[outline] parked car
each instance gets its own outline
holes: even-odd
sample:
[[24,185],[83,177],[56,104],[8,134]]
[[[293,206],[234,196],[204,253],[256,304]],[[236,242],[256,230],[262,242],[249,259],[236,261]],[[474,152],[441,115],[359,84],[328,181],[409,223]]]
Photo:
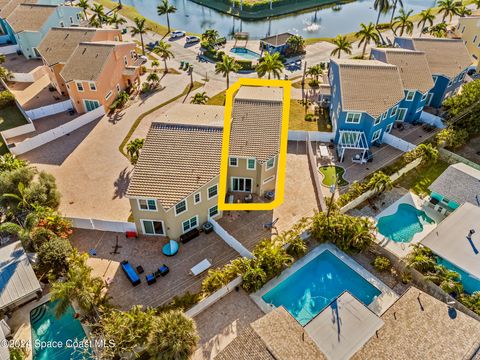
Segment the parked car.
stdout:
[[200,42],[200,38],[196,36],[187,36],[186,39],[186,44],[191,44],[195,43]]
[[186,35],[185,31],[177,30],[178,31],[173,31],[170,35],[170,39],[177,39],[182,37]]

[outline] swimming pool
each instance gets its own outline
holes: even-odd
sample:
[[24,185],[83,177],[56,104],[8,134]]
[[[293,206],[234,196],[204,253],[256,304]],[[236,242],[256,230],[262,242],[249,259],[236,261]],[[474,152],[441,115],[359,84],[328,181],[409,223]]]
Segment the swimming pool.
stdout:
[[260,58],[260,54],[257,53],[246,48],[235,47],[231,49],[230,52],[236,54],[237,56],[242,57],[249,60],[257,60]]
[[262,296],[262,300],[277,307],[282,306],[303,326],[317,315],[336,298],[346,290],[367,306],[373,302],[382,292],[374,286],[329,250],[325,250],[305,265],[300,268]]
[[442,258],[438,257],[437,259],[437,263],[444,266],[448,269],[457,272],[461,277],[461,282],[464,288],[464,291],[469,294],[473,294],[475,292],[480,291],[480,280],[470,274],[459,268],[455,265],[448,261]]
[[[33,360],[48,360],[52,359],[59,360],[68,360],[95,359],[79,344],[87,339],[86,335],[79,320],[74,318],[75,312],[72,306],[68,306],[67,310],[60,318],[56,318],[55,313],[56,302],[47,302],[34,309],[30,312],[30,319],[32,332],[33,356]],[[38,346],[48,342],[57,344],[57,346]]]
[[424,211],[420,210],[409,204],[403,203],[398,205],[397,211],[393,214],[381,217],[379,219],[377,223],[377,229],[381,234],[395,242],[403,243],[407,243],[411,241],[416,233],[422,232],[424,228],[424,224],[432,224],[436,222],[426,215]]

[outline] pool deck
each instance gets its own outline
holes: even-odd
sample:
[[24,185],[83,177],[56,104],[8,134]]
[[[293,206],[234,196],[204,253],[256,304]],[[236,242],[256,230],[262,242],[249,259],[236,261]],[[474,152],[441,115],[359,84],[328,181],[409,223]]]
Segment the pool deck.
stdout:
[[250,295],[253,300],[263,312],[267,313],[273,310],[275,307],[265,302],[261,297],[264,295],[302,267],[314,259],[323,252],[328,250],[336,256],[343,262],[372,285],[381,291],[381,295],[375,298],[367,307],[372,311],[379,316],[383,314],[398,298],[397,294],[380,280],[360,265],[350,257],[331,244],[321,244],[314,249],[304,257],[295,263],[289,268],[284,271],[280,276],[271,280],[258,291]]
[[434,220],[435,224],[423,224],[424,228],[423,231],[416,233],[410,242],[406,243],[396,242],[387,238],[379,232],[376,233],[376,240],[378,244],[400,258],[405,257],[410,251],[410,246],[419,242],[439,224],[444,218],[444,216],[423,205],[429,200],[423,199],[412,193],[409,192],[403,196],[372,219],[376,224],[380,218],[386,216],[396,213],[399,205],[402,204],[408,204],[413,206],[417,209],[425,212],[427,216]]

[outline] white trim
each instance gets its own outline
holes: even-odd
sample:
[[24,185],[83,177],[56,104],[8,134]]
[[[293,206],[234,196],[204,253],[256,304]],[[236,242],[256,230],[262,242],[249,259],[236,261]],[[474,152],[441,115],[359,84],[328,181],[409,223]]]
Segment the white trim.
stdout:
[[421,112],[423,110],[423,106],[420,106],[422,107],[418,107],[416,110],[416,113]]
[[[164,221],[162,220],[143,219],[142,219],[140,219],[140,223],[142,228],[142,231],[143,235],[150,236],[166,236],[165,227]],[[157,234],[156,233],[152,234],[146,233],[144,225],[144,221],[156,222],[160,222],[162,225],[163,234]]]
[[[189,231],[193,229],[194,228],[198,228],[199,226],[199,219],[198,215],[195,215],[181,222],[182,229],[182,233],[184,234]],[[197,219],[196,220],[196,226],[192,227],[190,224],[190,223],[193,218]],[[183,224],[188,221],[189,223],[189,227],[186,231],[184,228]]]
[[265,179],[262,184],[266,184],[266,183],[270,182],[275,179],[275,175],[274,175],[272,176],[271,176]]
[[379,117],[375,119],[373,126],[376,126],[380,124],[382,120],[382,116],[379,116]]
[[391,116],[396,116],[399,106],[400,105],[395,105],[394,107],[390,109],[390,116],[393,117]]
[[[208,218],[210,219],[214,219],[220,215],[220,211],[218,207],[218,204],[217,204],[213,206],[208,209]],[[217,207],[217,214],[213,216],[210,215],[210,210],[214,208],[215,207]]]
[[393,127],[393,123],[391,123],[387,125],[385,131],[385,133],[390,133]]
[[[231,180],[231,190],[237,192],[245,192],[249,193],[253,191],[253,178],[243,177],[234,177],[232,176],[230,180]],[[241,179],[246,180],[250,180],[251,182],[251,188],[249,191],[245,190],[234,190],[234,188],[233,183],[234,179],[240,180]],[[244,188],[246,188],[246,184],[244,180]]]
[[[202,199],[201,201],[201,192],[198,192],[193,195],[193,200],[195,205],[199,203],[201,203]],[[199,196],[199,200],[197,202],[196,199],[197,194]]]
[[[154,212],[158,211],[158,207],[156,199],[147,198],[143,199],[142,199],[137,198],[137,206],[140,211],[145,211]],[[149,209],[148,202],[149,201],[154,201],[155,205],[155,209],[153,210]],[[140,200],[146,201],[147,207],[147,209],[142,209],[140,205]]]
[[[414,100],[415,96],[415,91],[409,90],[407,90],[407,93],[405,95],[405,101],[409,101],[409,102]],[[409,99],[409,95],[412,95],[411,99]]]
[[[404,121],[407,113],[408,113],[408,108],[399,108],[397,112],[397,116],[396,119],[398,121]],[[403,117],[401,118],[398,117],[398,114],[402,111],[404,110],[403,115]]]
[[[92,91],[97,91],[96,85],[94,81],[90,81],[88,82],[89,86],[89,89]],[[92,86],[93,84],[93,88],[92,90]]]
[[[247,170],[256,170],[256,159],[254,158],[247,158],[246,161],[246,166]],[[250,160],[253,160],[254,162],[254,166],[253,168],[249,168],[249,166],[248,165]]]
[[[362,113],[356,112],[347,112],[345,119],[345,123],[350,124],[359,124],[361,121]],[[358,114],[358,120],[353,121],[349,121],[348,119],[349,115],[351,115],[353,120],[355,119]]]
[[[238,167],[239,159],[236,157],[229,157],[229,167]],[[232,161],[233,159],[235,163],[233,166]]]
[[[379,129],[375,131],[372,135],[371,143],[372,141],[372,143],[376,141],[380,138],[382,133],[382,129]],[[377,135],[378,133],[378,137]]]
[[[275,167],[276,161],[275,157],[274,157],[270,159],[265,162],[265,169],[266,171],[271,169]],[[268,166],[268,163],[273,160],[273,164],[272,166]]]
[[113,92],[111,91],[113,90],[110,90],[105,97],[105,100],[107,100],[111,97]]
[[[84,87],[82,82],[75,81],[76,87],[78,92],[84,92]],[[79,88],[79,83],[80,85],[82,89]]]
[[[207,200],[209,200],[218,196],[218,184],[214,184],[216,185],[213,185],[207,188]],[[216,194],[214,196],[210,196],[210,192],[209,190],[214,187],[216,187]]]
[[[174,210],[175,216],[178,216],[188,211],[188,204],[186,198],[185,198],[174,205]],[[185,203],[185,210],[179,213],[177,213],[177,205],[178,205],[183,202]]]
[[421,101],[425,101],[427,99],[429,92],[427,92],[423,94],[421,100]]

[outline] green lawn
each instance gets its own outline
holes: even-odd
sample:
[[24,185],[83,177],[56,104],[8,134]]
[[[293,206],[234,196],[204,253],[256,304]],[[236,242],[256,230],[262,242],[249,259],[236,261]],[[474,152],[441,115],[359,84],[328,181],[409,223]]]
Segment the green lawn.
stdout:
[[[27,124],[27,120],[22,113],[15,104],[14,104],[1,109],[0,110],[0,131],[8,130],[9,129],[14,128],[21,125]],[[7,148],[6,145],[0,137],[0,154],[3,154],[7,152]]]
[[323,175],[323,178],[322,183],[326,186],[332,186],[336,181],[338,185],[342,187],[348,185],[349,183],[343,177],[343,173],[344,175],[345,171],[342,167],[330,165],[331,166],[323,166],[319,168],[319,172]]
[[329,132],[332,130],[327,127],[328,123],[328,115],[321,115],[317,120],[309,121],[305,121],[305,115],[312,112],[306,111],[304,106],[297,100],[291,99],[290,103],[289,129],[292,130],[317,131],[325,132]]
[[225,91],[223,91],[209,98],[207,102],[207,105],[215,105],[224,106],[225,102]]
[[432,182],[444,172],[449,165],[449,164],[441,160],[438,160],[434,163],[420,166],[412,170],[400,178],[397,182],[397,184],[407,189],[412,191],[418,195],[424,196],[429,194],[430,192],[428,188]]

